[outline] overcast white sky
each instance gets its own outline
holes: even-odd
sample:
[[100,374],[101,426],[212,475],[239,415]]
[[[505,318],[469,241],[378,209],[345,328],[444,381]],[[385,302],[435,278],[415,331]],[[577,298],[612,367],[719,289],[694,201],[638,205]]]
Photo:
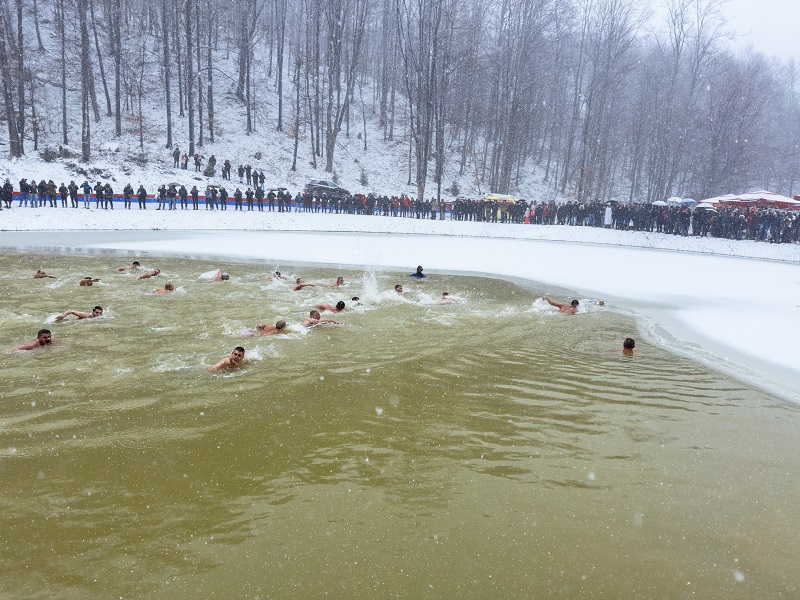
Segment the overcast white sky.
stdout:
[[800,37],[797,32],[800,21],[800,0],[728,0],[724,8],[729,21],[729,28],[742,37],[738,40],[737,45],[745,47],[749,44],[756,50],[768,55],[774,55],[785,60],[792,58],[800,62]]

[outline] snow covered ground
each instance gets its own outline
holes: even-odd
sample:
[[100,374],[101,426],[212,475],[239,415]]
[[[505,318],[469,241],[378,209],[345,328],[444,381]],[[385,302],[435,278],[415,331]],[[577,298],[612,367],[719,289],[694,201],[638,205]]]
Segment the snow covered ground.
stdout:
[[[419,263],[434,280],[437,272],[478,273],[537,282],[550,294],[568,301],[571,290],[579,300],[604,299],[609,310],[625,310],[639,316],[640,340],[671,347],[800,404],[800,245],[782,245],[706,238],[702,239],[581,227],[497,224],[329,214],[211,211],[154,211],[81,209],[19,208],[0,212],[0,245],[92,248],[109,248],[135,252],[265,260],[271,266],[294,262],[412,270]],[[620,341],[634,332],[620,332]],[[646,351],[646,344],[638,343],[637,350]],[[580,313],[574,323],[580,326]]]

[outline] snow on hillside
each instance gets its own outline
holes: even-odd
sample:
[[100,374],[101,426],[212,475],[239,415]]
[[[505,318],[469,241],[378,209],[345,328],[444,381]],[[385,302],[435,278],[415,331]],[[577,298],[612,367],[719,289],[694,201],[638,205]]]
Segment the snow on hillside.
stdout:
[[[172,168],[172,148],[165,147],[167,122],[164,89],[147,85],[144,113],[144,147],[140,149],[138,108],[134,100],[123,116],[123,136],[114,136],[114,116],[106,116],[106,105],[99,78],[96,84],[101,116],[100,122],[92,121],[92,162],[86,165],[80,161],[81,135],[80,91],[77,81],[68,82],[69,145],[64,147],[71,157],[45,162],[41,155],[46,150],[57,152],[61,144],[61,90],[53,83],[59,74],[60,43],[57,35],[44,35],[45,52],[28,51],[28,59],[34,62],[37,80],[45,82],[37,91],[37,117],[41,128],[37,151],[29,134],[25,142],[26,155],[18,159],[0,158],[0,183],[8,177],[17,189],[20,178],[60,182],[108,181],[119,191],[128,182],[154,190],[162,183],[175,182],[204,189],[207,183],[220,183],[222,162],[228,158],[233,166],[233,182],[239,183],[234,171],[239,164],[249,164],[266,175],[266,187],[285,187],[293,192],[299,191],[311,179],[333,180],[335,174],[324,171],[325,157],[317,157],[317,167],[313,167],[309,128],[302,124],[296,172],[291,170],[293,155],[294,92],[288,65],[283,87],[283,132],[277,131],[278,107],[275,72],[267,78],[268,45],[262,43],[256,47],[256,61],[263,68],[255,70],[254,133],[246,135],[246,107],[235,98],[233,79],[215,75],[215,143],[208,142],[208,123],[204,123],[203,144],[195,149],[207,159],[213,154],[217,160],[217,176],[208,178],[195,171],[191,160],[187,171]],[[398,94],[393,140],[385,140],[374,109],[372,87],[365,85],[363,95],[366,118],[366,151],[364,147],[363,113],[359,90],[351,107],[348,136],[346,123],[338,138],[334,166],[338,183],[353,192],[416,196],[416,185],[409,185],[409,132],[402,94]],[[477,197],[491,191],[475,178],[474,166],[468,166],[464,175],[459,176],[459,155],[452,148],[442,184],[442,197],[452,197],[448,190],[455,181],[462,196]],[[531,166],[515,193],[529,200],[555,199],[555,192]],[[173,142],[183,152],[188,151],[188,116],[179,117],[176,80],[172,93]],[[215,56],[217,70],[236,74],[236,51],[220,51]],[[160,58],[152,48],[149,69],[161,72]],[[79,73],[79,53],[76,49],[69,58],[74,73]],[[7,157],[7,132],[0,132],[0,153]],[[436,185],[429,176],[426,197],[436,195]],[[113,66],[107,58],[107,78],[113,73]],[[33,29],[29,23],[28,41],[35,40]],[[196,146],[199,141],[199,125],[195,122]],[[368,183],[362,186],[362,172]]]

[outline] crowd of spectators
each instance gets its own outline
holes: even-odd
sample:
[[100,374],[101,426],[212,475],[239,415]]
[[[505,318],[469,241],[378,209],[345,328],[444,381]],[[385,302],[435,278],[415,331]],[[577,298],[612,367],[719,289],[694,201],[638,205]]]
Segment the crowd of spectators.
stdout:
[[[371,194],[337,195],[301,193],[292,194],[283,188],[266,189],[264,172],[240,164],[236,170],[240,184],[207,185],[203,190],[176,183],[163,184],[151,195],[141,184],[135,192],[131,184],[126,184],[122,194],[115,194],[109,182],[57,184],[52,181],[20,181],[17,194],[8,179],[0,190],[0,199],[7,210],[16,196],[19,207],[91,207],[114,210],[114,199],[123,201],[123,208],[130,209],[134,201],[141,210],[154,200],[158,210],[188,209],[265,211],[373,215],[404,218],[474,221],[528,225],[551,225],[597,227],[678,235],[766,241],[774,243],[796,243],[800,241],[800,215],[795,211],[759,206],[700,208],[607,202],[580,203],[569,201],[565,203],[526,201],[506,202],[501,200],[458,198],[452,201],[415,199],[405,195],[393,196]],[[232,167],[227,159],[222,166],[224,181],[230,181]]]

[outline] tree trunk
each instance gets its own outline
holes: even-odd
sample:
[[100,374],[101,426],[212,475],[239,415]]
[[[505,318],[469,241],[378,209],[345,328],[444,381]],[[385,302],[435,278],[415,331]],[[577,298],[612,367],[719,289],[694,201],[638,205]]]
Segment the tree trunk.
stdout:
[[97,27],[94,10],[94,0],[89,0],[91,20],[99,66],[103,87],[107,103],[107,116],[113,116],[112,107],[110,95],[105,75],[104,63],[99,41],[99,37],[97,31]]
[[167,4],[168,0],[162,0],[162,32],[161,39],[163,50],[163,60],[165,93],[166,123],[167,131],[166,148],[171,149],[173,145],[172,134],[171,84],[171,78],[169,54],[169,13]]
[[25,83],[24,54],[23,17],[22,4],[22,0],[17,0],[17,25],[18,29],[17,34],[17,67],[18,99],[17,128],[19,139],[20,155],[24,154],[25,120]]
[[[11,72],[11,68],[8,62],[8,55],[6,47],[6,39],[5,35],[0,35],[0,70],[4,75],[2,78],[2,86],[3,100],[5,112],[5,118],[7,122],[9,135],[9,149],[11,158],[20,157],[22,153],[19,132],[17,128],[18,122],[14,113],[14,99],[13,94],[7,74]],[[8,24],[4,11],[0,16],[0,32],[5,32],[8,28]]]
[[[198,124],[199,128],[198,135],[198,146],[203,147],[204,128],[203,121],[203,93],[202,78],[200,75],[202,69],[201,52],[198,34],[198,42],[196,48],[197,74],[198,83],[197,87],[198,93]],[[195,13],[198,26],[198,31],[202,21],[200,15],[200,5],[198,0],[196,0],[195,9]]]
[[111,18],[112,42],[114,52],[115,66],[115,133],[117,137],[122,135],[121,103],[122,59],[120,0],[114,0]]
[[283,126],[282,122],[283,116],[283,97],[282,93],[283,87],[283,73],[284,51],[285,40],[286,18],[287,9],[286,0],[276,0],[276,20],[278,28],[277,37],[277,84],[278,106],[277,131],[283,131]]
[[[64,0],[58,0],[59,18],[59,28],[61,40],[61,77],[62,99],[62,143],[68,146],[68,126],[67,103],[66,74],[66,44],[65,21]],[[0,27],[0,30],[4,30],[4,27]]]
[[214,127],[214,119],[215,115],[214,111],[213,76],[212,43],[212,36],[216,13],[211,13],[207,16],[208,28],[207,68],[208,87],[207,92],[208,116],[209,140],[213,145],[215,136]]
[[194,80],[193,69],[193,61],[194,59],[192,45],[192,9],[194,2],[191,0],[185,0],[185,13],[184,17],[185,21],[186,49],[186,102],[188,110],[188,134],[189,138],[188,147],[188,155],[192,157],[195,153],[194,113],[193,92]]
[[89,114],[90,108],[90,86],[92,86],[91,75],[92,69],[91,69],[88,27],[87,18],[87,5],[88,0],[78,0],[78,7],[80,28],[81,44],[81,64],[82,112],[82,130],[81,134],[82,156],[82,162],[89,162],[91,159],[91,141],[90,118]]
[[39,17],[38,4],[37,0],[33,0],[33,12],[34,16],[35,30],[37,38],[39,52],[44,52],[45,50],[42,40],[39,24]]
[[301,111],[301,95],[300,97],[301,84],[300,73],[302,64],[302,60],[298,57],[296,61],[294,81],[295,85],[295,110],[294,133],[294,137],[293,160],[291,170],[296,172],[297,159],[299,143],[300,117]]

